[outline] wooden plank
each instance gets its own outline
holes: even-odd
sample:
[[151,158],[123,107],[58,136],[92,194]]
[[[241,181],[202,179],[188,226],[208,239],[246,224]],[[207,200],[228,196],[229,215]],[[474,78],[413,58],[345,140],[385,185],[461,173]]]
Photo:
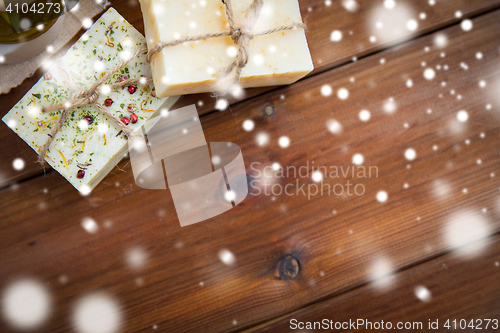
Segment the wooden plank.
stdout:
[[[398,43],[435,30],[465,18],[489,11],[500,6],[500,0],[477,0],[473,1],[459,0],[440,1],[431,6],[427,0],[418,0],[400,3],[393,9],[386,9],[383,1],[357,0],[357,11],[352,13],[344,8],[341,1],[333,1],[329,7],[322,1],[300,0],[301,13],[308,25],[307,36],[315,68],[313,73],[319,73],[348,62],[354,57],[361,57]],[[0,154],[5,157],[0,161],[0,187],[40,174],[42,169],[36,164],[36,154],[2,123],[0,123]],[[27,91],[42,75],[42,71],[37,71],[33,77],[26,80],[23,84],[6,95],[0,95],[1,113],[2,117]],[[142,18],[138,2],[112,0],[112,5],[132,24],[144,34]],[[182,97],[175,107],[197,103],[201,115],[215,110],[216,99],[210,94],[197,94]],[[266,88],[246,89],[244,95],[238,98],[228,97],[229,104],[258,95],[276,87],[264,87]],[[12,169],[12,160],[19,157],[26,161],[26,168],[20,172]],[[340,42],[332,42],[330,36],[333,30],[340,30],[344,36]],[[405,26],[409,18],[418,21],[418,28],[414,31],[408,30]],[[381,29],[376,27],[379,17],[387,25]],[[371,36],[379,36],[375,42],[370,41]],[[420,12],[425,14],[425,19],[419,19]],[[461,18],[455,17],[455,12],[461,12]],[[396,34],[392,34],[393,31],[400,31]]]
[[[354,153],[364,154],[364,165],[378,167],[378,178],[342,177],[323,180],[330,185],[351,183],[364,185],[366,192],[361,196],[311,195],[258,195],[258,183],[244,202],[228,212],[213,219],[184,228],[179,227],[174,207],[168,192],[142,190],[135,186],[129,166],[121,165],[123,171],[114,171],[89,197],[82,197],[56,173],[32,179],[2,191],[0,221],[0,291],[20,276],[32,276],[44,282],[56,300],[52,317],[40,331],[61,332],[69,329],[74,302],[87,293],[102,290],[113,296],[122,307],[126,332],[150,331],[154,324],[166,331],[232,331],[258,324],[367,282],[380,259],[385,267],[397,270],[449,251],[455,245],[445,239],[447,225],[472,214],[486,234],[499,232],[498,188],[499,146],[498,96],[494,92],[498,76],[500,30],[491,28],[500,18],[500,11],[474,19],[472,31],[464,32],[458,25],[440,32],[447,35],[449,43],[443,51],[432,46],[433,34],[343,67],[236,105],[231,112],[214,113],[201,118],[207,141],[216,142],[231,141],[241,146],[250,180],[259,178],[254,161],[264,167],[276,162],[285,168],[307,166],[308,177],[274,178],[275,184],[292,184],[291,191],[296,194],[297,185],[311,186],[311,166],[351,166]],[[280,263],[286,254],[292,254],[299,262],[300,272],[297,279],[280,278]],[[127,250],[140,247],[147,256],[143,269],[131,269],[125,261]],[[80,224],[85,217],[92,217],[100,227],[95,234],[87,233]],[[222,248],[231,251],[236,258],[235,265],[225,265],[218,257]],[[337,135],[330,133],[326,125],[332,118],[341,123],[344,131]],[[436,70],[436,77],[429,81],[423,78],[422,61]],[[391,97],[398,106],[393,114],[384,113],[384,106]],[[261,147],[256,143],[257,133],[269,134],[269,144]],[[251,118],[257,127],[251,132],[242,131],[242,122]],[[371,119],[367,122],[359,121],[358,114],[361,109],[371,110]],[[417,151],[417,158],[411,162],[405,160],[405,150],[411,147]],[[279,148],[278,139],[286,134],[291,140],[290,148]],[[456,122],[457,110],[468,110],[468,122]],[[387,203],[377,202],[376,195],[381,189],[389,192]],[[335,96],[342,86],[349,90],[349,97],[342,101]],[[334,93],[327,97],[321,95],[322,86],[330,84]],[[321,271],[332,280],[314,284]],[[482,89],[477,83],[485,79],[488,88]],[[66,285],[59,282],[60,275],[68,278]],[[0,331],[8,331],[7,325],[1,322]],[[413,79],[413,86],[408,88],[405,81]],[[262,109],[274,109],[269,117]],[[476,52],[482,52],[481,61],[476,58]]]
[[[326,327],[339,332],[346,331],[367,331],[384,323],[385,330],[391,327],[396,330],[398,325],[408,325],[406,331],[425,331],[430,331],[429,320],[436,329],[431,330],[441,332],[452,330],[464,332],[485,331],[494,332],[499,328],[500,312],[498,305],[500,298],[500,287],[498,283],[500,276],[500,237],[497,235],[486,241],[486,249],[478,258],[468,259],[453,252],[431,260],[398,273],[391,277],[391,282],[386,288],[381,288],[374,282],[330,299],[317,303],[273,321],[250,329],[247,331],[270,332],[288,332],[293,328],[307,328],[308,322],[312,323],[310,327],[314,327],[314,323],[326,319]],[[314,282],[320,284],[329,279],[336,279],[335,275],[329,277],[319,275]],[[358,319],[364,320],[359,327],[350,325]],[[318,323],[316,329],[311,331],[320,331]],[[490,323],[488,319],[495,320]]]

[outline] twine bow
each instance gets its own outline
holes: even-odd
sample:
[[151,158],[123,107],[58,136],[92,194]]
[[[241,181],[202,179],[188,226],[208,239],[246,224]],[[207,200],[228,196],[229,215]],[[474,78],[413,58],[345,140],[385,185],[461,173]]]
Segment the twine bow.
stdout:
[[[127,137],[134,137],[139,135],[128,127],[112,114],[102,105],[98,101],[100,94],[100,86],[104,83],[131,60],[141,53],[146,52],[147,48],[143,47],[128,58],[124,60],[111,70],[102,75],[91,87],[85,90],[79,90],[71,80],[68,74],[66,73],[68,85],[75,91],[71,98],[61,103],[48,106],[42,108],[42,113],[51,112],[62,109],[62,113],[52,130],[45,144],[39,150],[39,157],[38,161],[43,165],[45,155],[49,147],[57,133],[63,125],[69,113],[69,109],[73,107],[77,107],[91,104],[96,106],[102,113],[120,128]],[[109,85],[110,90],[136,83],[142,80],[152,81],[152,78],[139,78],[129,79]]]
[[263,0],[254,0],[250,6],[245,10],[243,23],[238,24],[235,20],[231,0],[221,0],[225,6],[227,19],[229,26],[229,31],[205,34],[190,37],[186,37],[167,42],[161,41],[156,44],[154,48],[149,51],[147,57],[149,63],[153,56],[159,52],[165,47],[169,47],[178,45],[182,43],[203,40],[203,39],[219,37],[230,36],[238,48],[237,54],[235,58],[227,67],[220,70],[216,75],[219,80],[227,78],[234,72],[234,76],[230,86],[234,85],[239,81],[243,69],[248,62],[248,50],[250,42],[255,37],[271,34],[276,32],[306,27],[305,23],[294,23],[255,33],[251,33],[252,28],[257,20],[263,5]]
[[[153,56],[159,52],[165,47],[172,47],[187,42],[197,41],[210,38],[229,36],[239,49],[235,58],[227,67],[219,70],[216,77],[220,80],[227,78],[234,72],[234,76],[230,85],[231,86],[237,83],[240,79],[242,71],[248,62],[248,49],[251,40],[256,37],[271,34],[276,32],[307,27],[304,23],[294,23],[252,34],[251,31],[258,17],[263,5],[263,0],[254,0],[250,6],[245,10],[243,22],[238,25],[234,18],[231,0],[221,0],[226,9],[226,14],[229,26],[229,31],[205,34],[173,40],[169,42],[160,41],[147,53],[147,61],[150,62]],[[144,46],[127,59],[124,60],[111,70],[107,72],[102,76],[89,88],[85,90],[80,90],[68,79],[70,86],[76,91],[70,99],[62,103],[57,104],[42,108],[42,112],[50,112],[62,109],[62,113],[58,121],[52,130],[47,141],[39,150],[39,162],[43,165],[45,155],[55,136],[67,118],[69,109],[75,107],[92,104],[96,106],[100,111],[114,123],[129,137],[140,136],[129,128],[107,110],[104,106],[97,102],[100,95],[100,91],[99,87],[110,79],[114,74],[139,54],[147,51],[147,47]],[[129,79],[115,83],[109,86],[111,90],[117,88],[136,83],[142,80],[152,81],[152,78],[141,78]]]

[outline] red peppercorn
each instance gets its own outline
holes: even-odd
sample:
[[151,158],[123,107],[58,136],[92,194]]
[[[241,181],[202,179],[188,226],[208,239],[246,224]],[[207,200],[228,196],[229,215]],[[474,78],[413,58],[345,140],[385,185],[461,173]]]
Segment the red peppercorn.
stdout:
[[89,123],[89,125],[93,123],[93,118],[89,116],[84,116],[84,119],[88,121],[87,122]]
[[132,124],[133,122],[133,124],[137,122],[138,118],[138,116],[134,113],[133,112],[130,116],[130,120]]
[[79,170],[77,173],[77,178],[80,179],[84,178],[85,174],[85,170]]
[[107,99],[106,99],[104,103],[106,107],[107,106],[108,107],[112,105],[113,101],[113,100],[109,98]]
[[126,125],[128,125],[130,122],[128,118],[126,117],[122,117],[120,120]]
[[135,93],[136,89],[137,91],[137,86],[133,85],[132,85],[128,87],[128,92],[131,94]]

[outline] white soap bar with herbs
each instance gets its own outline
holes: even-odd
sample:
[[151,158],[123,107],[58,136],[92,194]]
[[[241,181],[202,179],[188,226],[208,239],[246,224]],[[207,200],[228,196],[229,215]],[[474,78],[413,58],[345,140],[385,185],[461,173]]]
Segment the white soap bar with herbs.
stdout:
[[[3,118],[4,122],[38,153],[40,147],[45,144],[53,127],[61,115],[61,111],[46,113],[41,112],[42,107],[64,102],[71,97],[74,92],[69,87],[68,80],[81,89],[87,89],[105,72],[111,69],[124,59],[143,46],[145,41],[143,36],[111,7],[93,25],[68,51],[60,60],[61,64],[54,64],[49,70]],[[93,105],[70,108],[68,117],[54,138],[45,156],[45,160],[77,189],[84,193],[91,191],[125,155],[129,144],[119,128]],[[170,107],[178,98],[157,98],[152,83],[140,84],[128,86],[100,94],[98,102],[103,105],[118,119],[125,118],[131,122],[127,126],[141,134],[144,123],[161,109]],[[151,77],[151,70],[145,55],[141,54],[116,73],[107,83],[113,83],[126,78]],[[137,116],[137,122],[131,123],[135,118],[132,113]]]
[[[164,47],[159,53],[154,55],[151,62],[155,87],[159,96],[168,96],[212,91],[217,90],[217,72],[230,64],[236,54],[236,46],[230,36],[204,39],[200,41],[187,42],[171,47]],[[314,69],[303,28],[298,28],[293,30],[277,32],[252,39],[249,48],[249,61],[243,69],[239,84],[241,88],[263,86],[290,84],[301,78]],[[168,42],[176,39],[226,31],[229,29],[225,8],[221,0],[140,0],[145,25],[146,39],[150,50],[160,41]],[[264,4],[251,32],[256,33],[279,27],[302,22],[298,0],[264,0]],[[243,12],[249,7],[253,0],[234,0],[232,3],[235,21],[242,22],[244,18]]]

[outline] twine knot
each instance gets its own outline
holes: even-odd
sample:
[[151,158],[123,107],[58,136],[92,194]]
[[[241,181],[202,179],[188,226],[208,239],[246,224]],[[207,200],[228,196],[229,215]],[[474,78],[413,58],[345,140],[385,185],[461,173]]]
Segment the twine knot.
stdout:
[[86,104],[91,104],[96,103],[100,95],[99,91],[100,90],[96,89],[92,91],[90,90],[80,90],[75,92],[72,97],[73,100],[77,100],[82,99],[87,101],[88,103]]
[[[119,63],[116,67],[102,75],[89,89],[77,89],[67,72],[61,68],[66,75],[70,87],[75,90],[71,98],[61,103],[48,106],[42,108],[43,113],[62,110],[61,116],[59,117],[58,121],[52,129],[45,144],[39,148],[39,162],[43,167],[45,155],[49,147],[59,130],[63,125],[67,117],[71,107],[77,107],[92,104],[119,128],[128,138],[138,136],[138,134],[128,127],[111,113],[102,105],[98,101],[100,94],[100,86],[109,80],[114,74],[128,63],[132,59],[141,53],[146,52],[146,47],[143,47],[128,58]],[[135,84],[143,79],[150,82],[151,78],[139,78],[135,79],[129,79],[109,85],[111,89],[121,87],[128,85]]]
[[[234,72],[231,86],[237,83],[240,79],[242,70],[247,64],[249,59],[248,50],[250,42],[255,37],[271,34],[276,32],[307,27],[302,23],[294,23],[277,27],[257,33],[251,33],[252,28],[256,22],[263,4],[263,0],[254,0],[250,6],[246,9],[243,22],[239,24],[235,24],[231,0],[221,0],[226,8],[226,14],[229,26],[229,31],[205,34],[173,40],[169,42],[159,41],[147,54],[146,60],[150,63],[153,56],[161,51],[164,47],[171,46],[175,46],[187,42],[198,41],[209,38],[230,36],[238,48],[238,52],[234,60],[225,68],[220,69],[217,75],[218,79],[223,79],[228,77]],[[99,87],[106,82],[119,70],[123,67],[131,60],[140,54],[147,51],[147,47],[144,46],[128,58],[124,60],[114,68],[103,75],[87,90],[81,90],[77,89],[67,74],[68,82],[72,89],[76,90],[70,99],[62,103],[48,106],[42,108],[42,112],[49,112],[62,110],[61,116],[53,128],[51,134],[48,134],[49,138],[43,146],[39,148],[39,162],[43,165],[45,155],[50,144],[68,116],[68,111],[70,107],[77,107],[90,104],[95,106],[107,117],[118,126],[127,137],[134,137],[140,135],[129,128],[113,115],[102,105],[98,101],[100,96]],[[111,89],[146,81],[151,83],[152,78],[138,78],[134,79],[129,79],[109,85]]]
[[292,30],[298,28],[305,28],[305,24],[301,23],[293,23],[289,25],[284,25],[257,33],[251,33],[252,28],[257,20],[263,5],[263,0],[254,0],[244,13],[244,18],[242,22],[236,23],[234,17],[231,0],[221,0],[225,7],[227,20],[229,25],[229,31],[223,32],[204,34],[196,36],[182,38],[173,40],[169,42],[159,41],[153,48],[149,50],[147,57],[148,61],[151,61],[152,57],[161,51],[165,47],[169,47],[178,45],[187,42],[199,41],[205,39],[219,37],[230,36],[238,48],[238,52],[234,60],[227,66],[219,70],[216,77],[221,80],[233,75],[233,79],[229,88],[238,82],[241,76],[242,71],[248,62],[248,50],[251,40],[256,37],[270,34],[281,31]]
[[240,28],[235,30],[231,32],[231,37],[233,41],[237,44],[241,43],[240,42],[240,40],[243,34]]

